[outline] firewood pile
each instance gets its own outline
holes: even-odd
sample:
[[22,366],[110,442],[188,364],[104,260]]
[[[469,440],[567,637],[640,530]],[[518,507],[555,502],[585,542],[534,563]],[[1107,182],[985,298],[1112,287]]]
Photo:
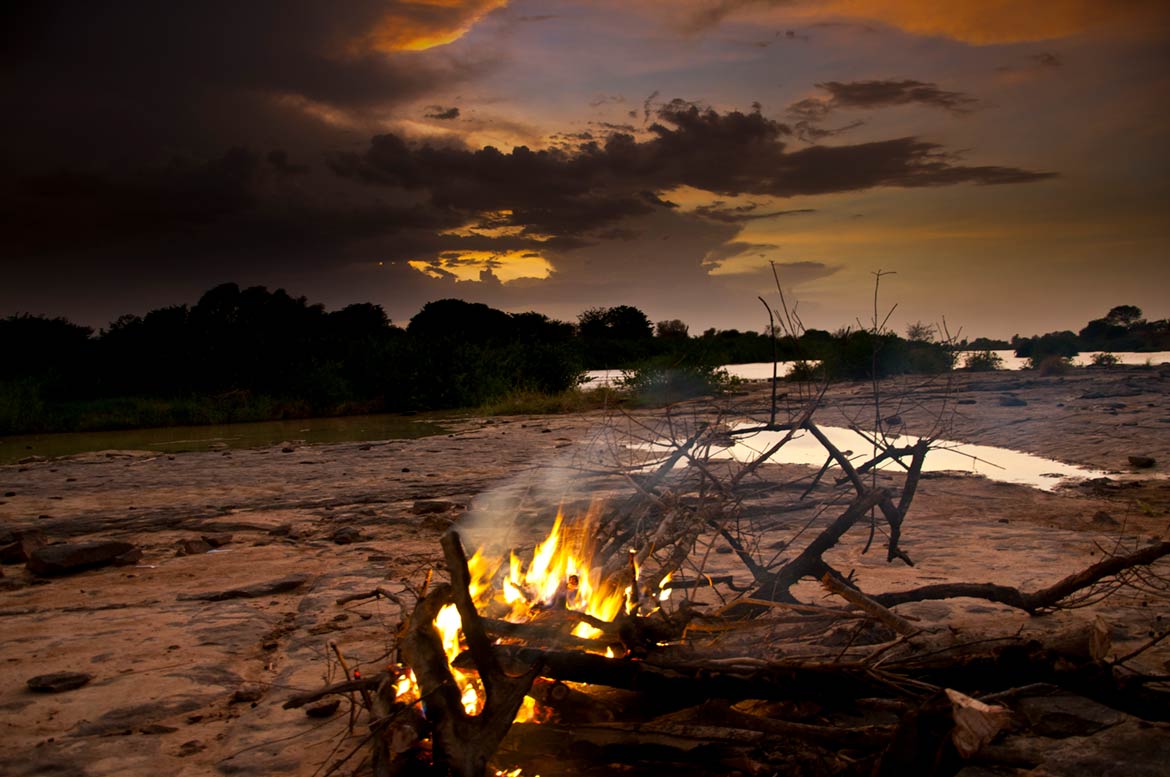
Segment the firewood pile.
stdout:
[[[834,567],[834,549],[846,542],[881,551],[889,565],[914,565],[901,543],[935,433],[907,442],[877,426],[868,455],[840,451],[812,418],[820,397],[810,396],[777,422],[776,399],[758,423],[732,423],[751,414],[726,408],[657,422],[628,419],[626,450],[639,460],[614,463],[609,476],[629,487],[577,515],[559,515],[549,536],[532,550],[531,559],[480,549],[469,558],[458,526],[440,540],[449,582],[426,581],[409,593],[381,589],[357,596],[391,597],[403,610],[394,662],[376,676],[357,678],[291,699],[286,706],[301,706],[333,693],[359,694],[368,716],[368,761],[375,775],[594,774],[598,773],[927,775],[952,774],[969,761],[996,765],[989,742],[1020,724],[1012,705],[1020,699],[1071,691],[1145,718],[1169,719],[1162,681],[1128,669],[1126,663],[1167,635],[1156,635],[1145,648],[1110,660],[1110,629],[1099,617],[1059,629],[1029,629],[1030,618],[1123,588],[1133,574],[1158,577],[1157,562],[1170,554],[1170,542],[1134,547],[1032,591],[990,582],[949,582],[870,594],[852,572]],[[999,630],[923,622],[898,611],[902,604],[960,597],[983,599],[1019,612]],[[823,448],[824,464],[781,482],[760,477],[763,465],[795,437],[811,437]],[[799,517],[798,528],[777,536],[775,524],[745,507],[760,492],[785,495],[769,509]],[[718,455],[740,439],[767,431],[769,442],[744,460]],[[900,466],[898,477],[875,477],[880,465]],[[714,560],[715,544],[730,550]]]

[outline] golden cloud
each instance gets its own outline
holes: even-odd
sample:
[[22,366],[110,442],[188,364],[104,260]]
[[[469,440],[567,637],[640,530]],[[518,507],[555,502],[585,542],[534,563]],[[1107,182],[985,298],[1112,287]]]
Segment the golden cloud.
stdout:
[[436,278],[448,278],[459,281],[481,281],[487,279],[489,274],[503,284],[523,278],[540,279],[548,278],[553,270],[551,263],[539,253],[531,250],[513,250],[497,252],[477,250],[444,252],[438,257],[428,260],[411,260],[407,264],[418,271]]
[[[781,24],[807,24],[830,20],[847,20],[887,24],[914,34],[946,37],[976,45],[1005,44],[1062,38],[1083,34],[1163,34],[1170,23],[1170,4],[1163,0],[1033,0],[1026,2],[1014,0],[828,0],[693,0],[685,6],[691,11],[683,27],[693,32],[714,26],[730,16],[747,16]],[[660,7],[678,17],[678,0],[657,0]]]
[[382,16],[371,32],[360,41],[361,48],[385,52],[404,51],[420,51],[451,43],[461,38],[482,18],[490,12],[507,4],[508,0],[415,0],[396,4],[394,9]]
[[842,15],[865,18],[885,22],[912,33],[943,36],[978,45],[1009,43],[1059,38],[1110,28],[1130,29],[1170,18],[1167,4],[1162,0],[1132,0],[1128,2],[1103,2],[1099,0],[1035,0],[1025,3],[1014,0],[952,0],[940,3],[936,0],[833,0],[819,6]]

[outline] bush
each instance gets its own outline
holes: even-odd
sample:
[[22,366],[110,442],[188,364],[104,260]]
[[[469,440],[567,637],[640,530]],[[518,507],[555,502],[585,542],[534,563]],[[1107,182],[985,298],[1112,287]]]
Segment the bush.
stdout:
[[986,350],[968,353],[963,364],[963,368],[970,371],[981,372],[1000,370],[1004,369],[1004,363],[1002,357],[990,350]]
[[731,377],[726,369],[710,365],[667,365],[651,362],[632,370],[625,371],[615,384],[620,388],[630,392],[640,404],[665,404],[695,397],[719,393],[738,385],[739,380]]
[[1099,367],[1109,367],[1118,365],[1122,362],[1115,354],[1107,352],[1094,353],[1091,357],[1091,365]]

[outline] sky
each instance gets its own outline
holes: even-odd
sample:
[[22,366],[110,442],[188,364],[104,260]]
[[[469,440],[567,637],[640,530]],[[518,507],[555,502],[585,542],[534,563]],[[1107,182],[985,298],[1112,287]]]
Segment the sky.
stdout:
[[333,310],[358,301],[381,304],[395,323],[405,324],[427,301],[450,297],[572,321],[588,308],[633,304],[657,320],[681,318],[695,334],[710,327],[763,330],[768,320],[758,295],[779,306],[776,277],[804,326],[831,330],[872,324],[876,275],[880,314],[896,332],[919,320],[971,338],[1076,329],[1119,304],[1138,305],[1150,319],[1170,317],[1170,9],[1165,0],[817,0],[346,0],[14,2],[0,10],[0,92],[5,107],[0,148],[0,312],[61,316],[99,329],[122,314],[193,302],[219,282],[282,288]]

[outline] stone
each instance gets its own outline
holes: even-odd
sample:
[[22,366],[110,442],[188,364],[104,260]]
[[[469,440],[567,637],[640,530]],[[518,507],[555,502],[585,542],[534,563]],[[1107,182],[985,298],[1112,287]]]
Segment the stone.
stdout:
[[902,425],[903,421],[899,415],[892,415],[884,419],[883,419],[885,424],[889,426],[897,426]]
[[201,539],[213,548],[219,548],[232,542],[234,538],[232,534],[228,533],[214,533],[201,535]]
[[1028,404],[1026,400],[1014,396],[1004,395],[999,398],[998,403],[1000,406],[1007,407],[1018,407],[1025,406]]
[[1092,518],[1092,522],[1095,524],[1109,526],[1118,526],[1119,522],[1108,513],[1104,511],[1097,511]]
[[1034,733],[1053,738],[1061,738],[1086,736],[1119,723],[1126,719],[1124,714],[1086,698],[1064,693],[1048,696],[1024,698],[1018,702],[1017,709],[1027,721],[1030,728]]
[[340,545],[349,544],[361,541],[365,538],[357,528],[349,526],[345,526],[337,529],[331,534],[331,540],[335,543]]
[[202,539],[186,539],[179,542],[179,548],[176,555],[181,556],[198,555],[206,553],[212,549],[212,545]]
[[231,703],[249,703],[258,701],[264,696],[264,690],[262,686],[256,683],[246,683],[238,688],[233,694],[231,699]]
[[414,502],[411,508],[411,512],[416,515],[421,515],[442,513],[454,509],[458,506],[456,503],[445,500],[419,500]]
[[1155,467],[1156,461],[1153,457],[1141,455],[1131,455],[1127,457],[1129,462],[1133,467],[1142,469]]
[[28,569],[39,576],[59,576],[112,564],[119,557],[133,550],[134,546],[130,543],[118,541],[92,541],[79,543],[61,543],[46,545],[36,549],[30,556],[27,562]]
[[26,684],[30,690],[40,693],[55,693],[77,689],[83,687],[93,679],[92,675],[76,672],[57,672],[48,674],[35,676],[27,680]]
[[181,745],[177,753],[178,757],[187,757],[193,755],[206,749],[206,745],[198,740],[189,740]]
[[217,592],[209,592],[197,594],[181,595],[177,599],[188,601],[222,601],[240,598],[254,598],[293,591],[304,585],[310,579],[308,575],[294,575],[284,578],[226,590]]
[[137,564],[143,558],[143,551],[136,547],[116,557],[112,563],[115,566],[132,566]]
[[14,532],[12,541],[0,548],[0,563],[25,563],[33,552],[38,548],[46,545],[48,541],[43,532],[37,529]]

